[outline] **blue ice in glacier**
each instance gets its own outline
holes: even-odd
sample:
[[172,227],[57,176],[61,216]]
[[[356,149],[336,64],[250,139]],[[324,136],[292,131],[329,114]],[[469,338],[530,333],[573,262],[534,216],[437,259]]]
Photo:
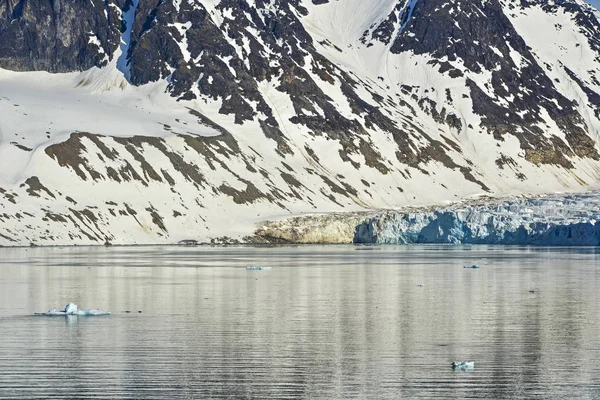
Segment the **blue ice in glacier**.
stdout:
[[354,243],[401,244],[416,243],[475,244],[559,245],[600,245],[600,192],[570,195],[558,195],[524,199],[510,199],[502,201],[481,200],[476,202],[451,206],[440,209],[416,209],[409,211],[391,211],[370,217],[356,227]]

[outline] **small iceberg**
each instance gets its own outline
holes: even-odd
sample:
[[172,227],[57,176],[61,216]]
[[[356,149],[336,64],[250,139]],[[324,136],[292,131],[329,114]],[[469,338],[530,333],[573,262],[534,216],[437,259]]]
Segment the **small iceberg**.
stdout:
[[34,315],[53,316],[97,316],[110,315],[112,312],[95,309],[78,309],[77,305],[72,303],[68,303],[63,310],[56,310],[54,307],[45,313],[37,313]]
[[474,264],[470,266],[464,266],[463,268],[475,269],[479,269],[480,267],[477,265]]
[[268,271],[272,269],[272,267],[267,267],[253,266],[249,266],[245,268],[247,269],[245,270],[252,271]]
[[475,364],[474,361],[453,361],[451,365],[452,369],[457,370],[455,369],[466,370],[470,370],[475,368]]

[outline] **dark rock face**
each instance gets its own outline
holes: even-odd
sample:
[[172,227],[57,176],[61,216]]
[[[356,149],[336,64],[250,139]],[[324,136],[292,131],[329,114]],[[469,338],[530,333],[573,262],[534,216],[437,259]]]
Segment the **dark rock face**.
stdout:
[[79,1],[57,0],[2,0],[0,4],[0,67],[17,71],[40,70],[52,72],[65,72],[85,70],[95,66],[105,66],[118,48],[121,32],[121,12],[126,0],[99,0]]

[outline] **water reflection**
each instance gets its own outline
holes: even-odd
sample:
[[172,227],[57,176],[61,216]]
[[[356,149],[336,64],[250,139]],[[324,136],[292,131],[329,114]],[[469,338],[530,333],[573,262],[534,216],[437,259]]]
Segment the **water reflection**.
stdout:
[[78,316],[74,315],[67,315],[63,317],[60,318],[64,318],[67,326],[72,326],[77,325],[78,321]]
[[[0,249],[0,396],[48,397],[53,394],[66,397],[169,398],[345,398],[452,397],[532,398],[595,397],[599,395],[600,350],[597,321],[599,280],[598,255],[595,249],[567,249],[429,246],[381,247],[376,251],[354,251],[354,247],[249,248],[130,248]],[[36,318],[28,315],[71,301],[88,308],[99,308],[114,311],[110,317],[86,318]],[[452,371],[451,361],[476,360],[474,371]],[[271,266],[272,271],[245,271],[247,265]],[[55,379],[67,379],[73,384],[57,388]],[[476,271],[461,268],[471,262],[482,266]]]

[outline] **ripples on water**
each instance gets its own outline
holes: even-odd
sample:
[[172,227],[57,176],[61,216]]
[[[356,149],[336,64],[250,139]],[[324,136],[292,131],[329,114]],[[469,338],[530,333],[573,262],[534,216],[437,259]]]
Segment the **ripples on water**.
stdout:
[[[398,398],[600,398],[599,249],[429,246],[370,248],[317,246],[261,248],[139,247],[0,249],[0,397],[137,398],[277,398],[371,399]],[[70,300],[81,307],[112,310],[112,316],[87,318],[33,317],[33,313],[64,306]],[[449,364],[454,360],[475,360],[476,369],[468,372],[453,371]],[[245,271],[247,265],[270,266],[272,271]],[[463,269],[476,262],[481,269]]]

